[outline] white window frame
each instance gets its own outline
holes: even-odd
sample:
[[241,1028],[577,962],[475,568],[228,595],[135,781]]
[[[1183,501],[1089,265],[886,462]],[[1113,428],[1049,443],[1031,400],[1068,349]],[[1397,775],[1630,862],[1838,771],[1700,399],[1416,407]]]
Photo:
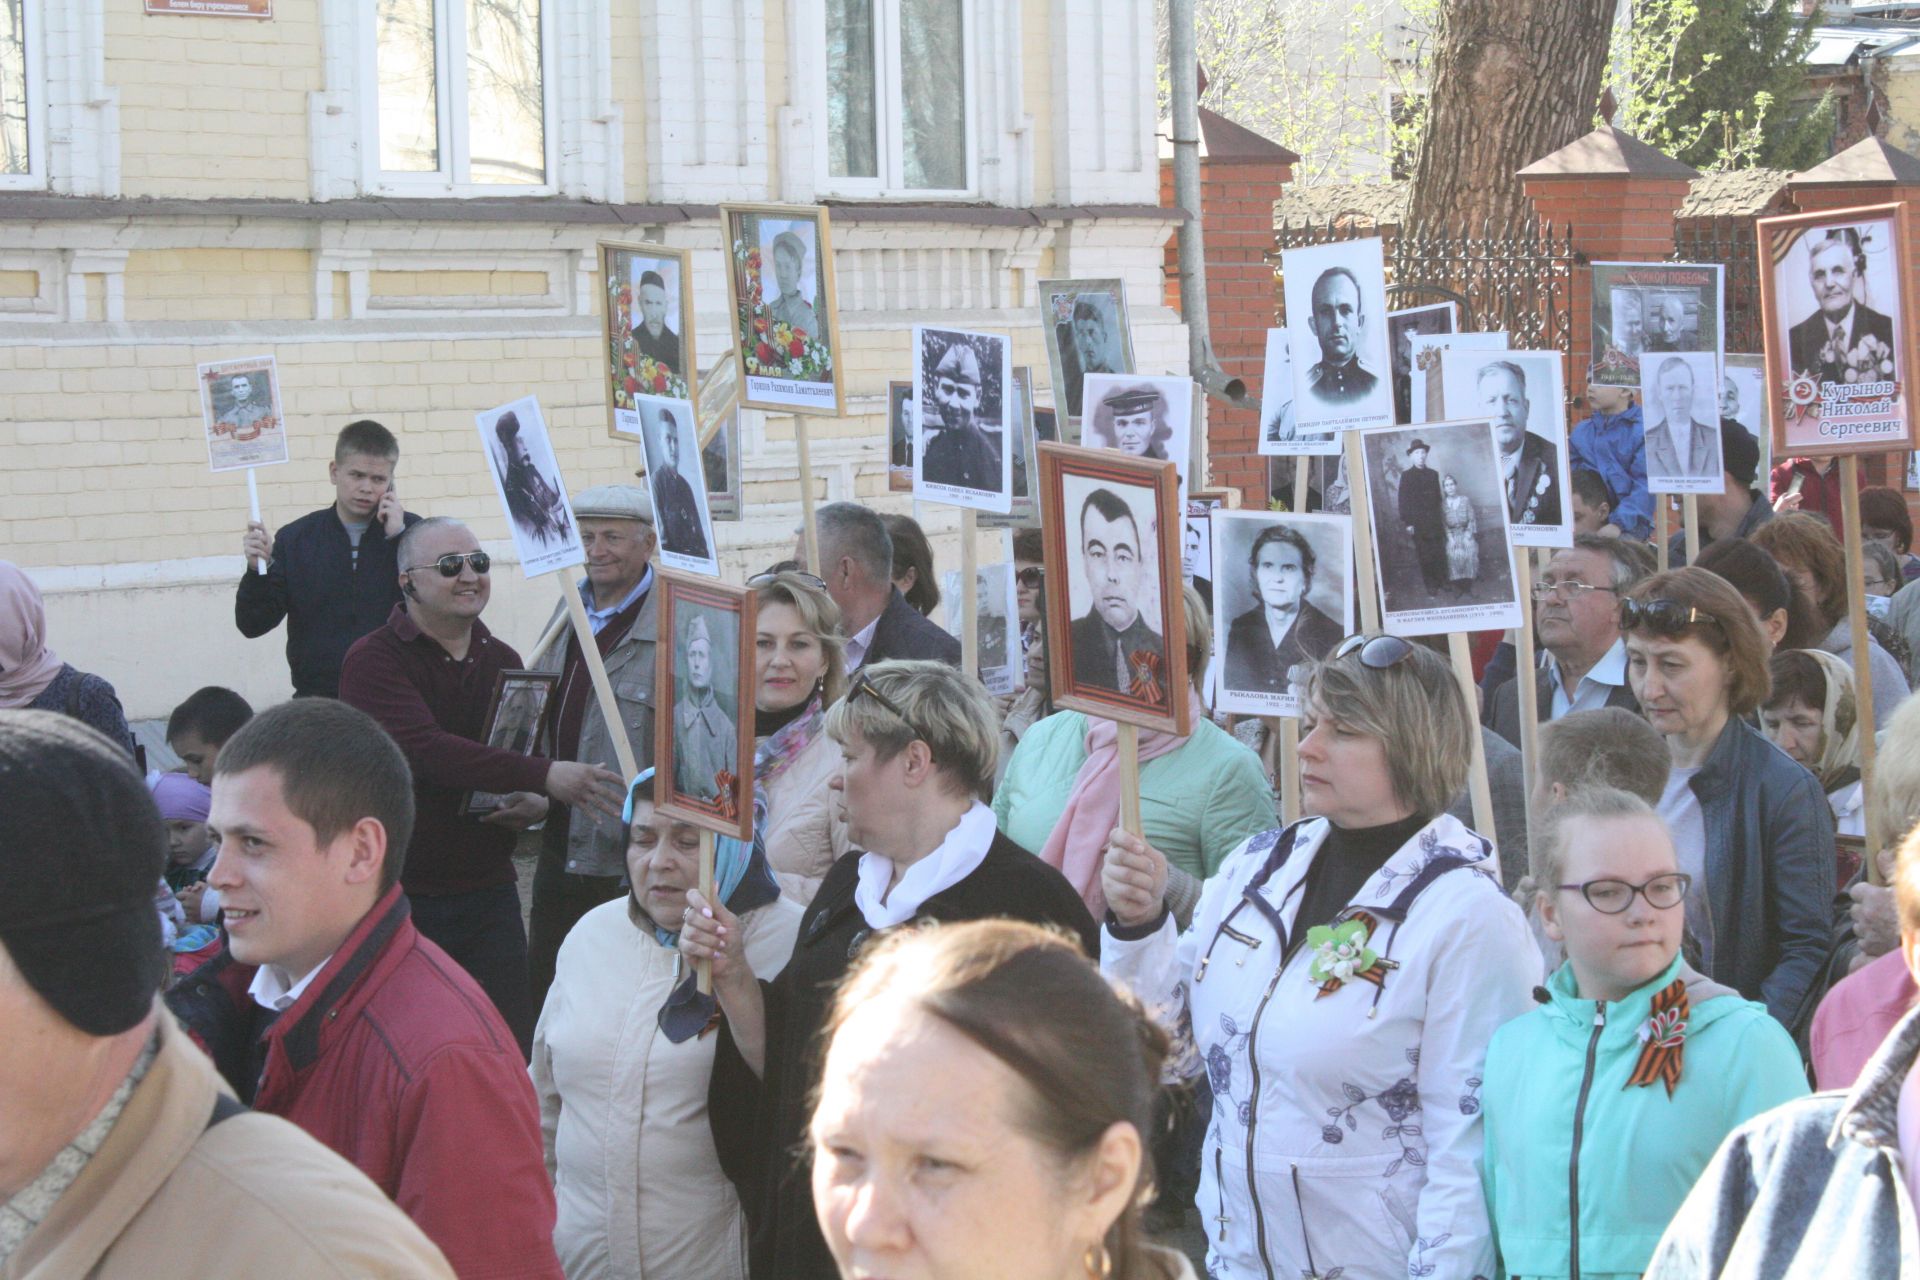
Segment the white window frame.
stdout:
[[28,171],[23,174],[0,174],[0,191],[15,190],[42,191],[50,188],[47,141],[49,126],[46,86],[46,37],[41,11],[41,0],[26,0],[23,8],[26,45],[24,71],[25,77],[28,147]]
[[[897,55],[900,0],[873,0],[876,80],[875,138],[880,174],[872,179],[831,174],[824,35],[820,41],[816,76],[822,92],[820,108],[814,113],[818,192],[826,196],[907,201],[969,199],[979,196],[980,131],[984,117],[979,99],[978,49],[981,33],[978,23],[977,0],[962,0],[962,26],[965,162],[966,185],[959,188],[908,188],[904,181],[904,155],[899,124],[904,115],[901,59]],[[824,4],[814,3],[824,33]]]
[[555,9],[563,0],[541,0],[540,24],[543,166],[545,181],[538,184],[477,183],[458,179],[470,166],[467,112],[466,21],[462,0],[434,0],[436,107],[441,168],[433,172],[386,171],[380,168],[380,112],[377,49],[378,16],[369,0],[360,29],[360,79],[365,88],[362,100],[362,189],[371,194],[420,197],[553,196],[559,189],[556,179],[558,111]]

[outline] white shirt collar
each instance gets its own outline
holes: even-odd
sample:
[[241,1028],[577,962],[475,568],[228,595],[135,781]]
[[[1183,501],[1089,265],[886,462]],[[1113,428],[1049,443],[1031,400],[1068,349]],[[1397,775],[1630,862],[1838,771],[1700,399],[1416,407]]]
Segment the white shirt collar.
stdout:
[[846,671],[849,676],[860,668],[864,663],[868,651],[873,641],[881,615],[877,615],[874,619],[847,641],[845,656]]
[[881,855],[869,852],[861,854],[855,897],[866,923],[870,929],[886,929],[910,920],[927,900],[954,885],[978,868],[992,844],[997,829],[993,811],[976,799],[939,846],[907,868],[896,884],[891,883],[896,864]]
[[329,956],[296,981],[290,981],[291,975],[281,965],[263,964],[257,970],[248,988],[249,994],[260,1006],[276,1012],[283,1012],[300,999],[313,980],[326,966]]
[[604,608],[596,607],[594,594],[591,582],[583,577],[580,587],[592,631],[597,635],[612,618],[630,606],[650,588],[653,578],[653,570],[649,565],[636,585],[621,601]]

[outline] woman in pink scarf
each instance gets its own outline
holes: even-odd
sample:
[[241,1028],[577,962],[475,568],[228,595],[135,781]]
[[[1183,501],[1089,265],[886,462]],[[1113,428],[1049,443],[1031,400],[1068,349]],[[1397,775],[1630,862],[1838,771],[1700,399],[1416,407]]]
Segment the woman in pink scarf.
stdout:
[[132,754],[134,744],[121,705],[111,683],[65,664],[46,644],[44,611],[39,590],[23,571],[10,562],[0,561],[0,710],[33,709],[66,713],[98,730]]

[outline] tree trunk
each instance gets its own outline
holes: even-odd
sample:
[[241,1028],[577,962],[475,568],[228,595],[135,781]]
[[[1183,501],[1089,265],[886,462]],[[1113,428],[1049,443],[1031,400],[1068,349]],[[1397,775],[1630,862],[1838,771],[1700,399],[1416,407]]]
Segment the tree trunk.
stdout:
[[1447,0],[1441,22],[1426,128],[1410,196],[1408,226],[1437,233],[1480,234],[1488,220],[1497,231],[1526,212],[1518,170],[1591,131],[1611,35],[1615,0]]

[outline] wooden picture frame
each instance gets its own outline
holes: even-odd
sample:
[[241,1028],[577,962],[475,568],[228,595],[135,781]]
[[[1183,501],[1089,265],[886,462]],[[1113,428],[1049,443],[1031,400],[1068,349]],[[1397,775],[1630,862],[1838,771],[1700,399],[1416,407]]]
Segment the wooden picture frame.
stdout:
[[[483,741],[488,746],[530,756],[540,754],[552,731],[549,716],[552,695],[558,683],[559,672],[505,669],[498,673],[482,723],[484,727]],[[468,793],[462,805],[462,816],[485,816],[506,799],[505,795],[475,790]],[[510,694],[524,692],[530,695],[531,702],[508,702]],[[511,711],[513,719],[503,722],[503,713]]]
[[[1098,308],[1110,351],[1109,367],[1090,372],[1135,373],[1133,345],[1123,280],[1115,279],[1044,279],[1036,282],[1042,333],[1047,354],[1051,389],[1055,409],[1067,430],[1077,432],[1081,417],[1080,393],[1085,373],[1073,327],[1076,310],[1083,295],[1105,300]],[[1074,342],[1074,360],[1069,367],[1064,343],[1071,338]]]
[[[659,643],[656,647],[656,696],[665,696],[667,705],[655,716],[655,808],[670,817],[746,842],[752,839],[755,671],[754,650],[756,595],[751,589],[665,569],[657,569]],[[700,673],[696,646],[701,630],[706,634],[708,669]],[[690,788],[696,778],[703,783],[710,773],[717,785],[703,791]],[[694,696],[704,675],[709,696],[705,701]]]
[[[1774,458],[1875,454],[1913,449],[1914,297],[1906,204],[1889,203],[1757,219],[1760,296]],[[1852,347],[1834,353],[1831,340],[1815,349],[1822,319],[1832,320],[1813,283],[1813,254],[1831,244],[1852,252],[1846,284],[1850,302],[1840,318]],[[1848,232],[1854,240],[1813,239],[1814,232]],[[1856,381],[1829,379],[1831,372],[1860,374]],[[1810,296],[1815,309],[1805,311]]]
[[[599,289],[602,308],[605,394],[608,410],[608,435],[614,439],[639,440],[638,419],[632,419],[634,395],[657,395],[697,402],[699,367],[697,362],[692,252],[653,243],[603,241],[598,243]],[[642,276],[649,270],[661,276],[668,299],[661,339],[639,337],[644,327]],[[653,351],[642,350],[642,345],[672,338],[682,367],[675,370],[657,344]]]
[[[829,212],[824,206],[743,203],[719,205],[726,264],[727,296],[742,407],[780,413],[842,416],[844,412],[844,377]],[[824,334],[792,328],[799,340],[799,351],[792,349],[793,335],[783,340],[789,345],[784,355],[774,352],[777,327],[796,318],[775,316],[764,292],[769,246],[784,232],[791,232],[805,241],[804,229],[812,235],[811,262],[802,261],[796,292]],[[788,224],[765,236],[763,222]],[[814,286],[810,303],[803,287],[810,275]]]
[[[1108,450],[1050,443],[1039,445],[1039,489],[1044,537],[1049,678],[1054,705],[1149,729],[1183,735],[1190,731],[1185,618],[1179,535],[1182,514],[1176,465]],[[1096,607],[1094,581],[1097,573],[1113,610],[1135,610],[1124,628],[1114,626],[1113,614]],[[1129,535],[1140,541],[1130,557],[1109,555],[1108,540],[1120,551]],[[1112,670],[1104,666],[1104,640],[1115,641]],[[1110,567],[1104,570],[1088,565],[1089,554],[1096,551]],[[1129,665],[1128,689],[1119,689],[1121,660]],[[1086,613],[1075,621],[1076,597],[1084,597]],[[1097,494],[1105,492],[1110,515],[1101,513]],[[1129,651],[1130,636],[1141,639],[1143,647]]]

